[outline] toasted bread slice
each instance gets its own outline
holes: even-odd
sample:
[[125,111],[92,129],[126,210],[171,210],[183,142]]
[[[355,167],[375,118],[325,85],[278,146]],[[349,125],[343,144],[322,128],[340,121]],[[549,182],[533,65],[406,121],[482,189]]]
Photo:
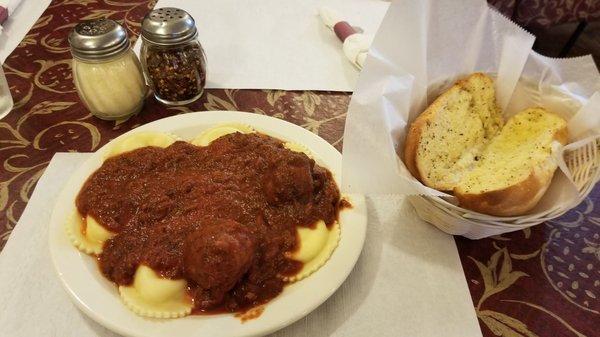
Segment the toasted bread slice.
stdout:
[[556,141],[564,145],[567,141],[567,124],[564,119],[541,108],[529,108],[510,118],[499,134],[491,140],[479,156],[477,163],[472,170],[468,172],[454,189],[454,193],[458,200],[461,207],[496,216],[511,216],[520,215],[530,210],[536,205],[547,189],[557,168],[557,164],[552,156],[552,143]]
[[452,191],[472,165],[474,157],[488,141],[492,137],[497,133],[502,124],[502,116],[496,102],[494,86],[492,79],[481,73],[475,73],[457,83],[437,98],[412,124],[407,135],[404,154],[406,166],[414,176],[428,186],[443,191]]

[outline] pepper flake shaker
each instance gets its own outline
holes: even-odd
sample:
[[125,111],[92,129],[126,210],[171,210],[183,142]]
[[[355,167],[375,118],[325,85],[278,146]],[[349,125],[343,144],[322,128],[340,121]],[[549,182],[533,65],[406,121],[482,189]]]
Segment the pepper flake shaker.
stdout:
[[142,38],[141,61],[145,74],[157,100],[168,105],[182,105],[191,103],[202,96],[206,80],[206,63],[204,51],[197,38],[197,31],[194,20],[188,13],[180,9],[167,7],[153,10],[146,15],[142,23]]

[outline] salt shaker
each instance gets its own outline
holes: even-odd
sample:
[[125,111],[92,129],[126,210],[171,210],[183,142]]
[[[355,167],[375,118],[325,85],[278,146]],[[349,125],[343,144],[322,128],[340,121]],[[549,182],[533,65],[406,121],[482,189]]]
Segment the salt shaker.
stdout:
[[204,51],[197,38],[197,31],[194,19],[186,12],[180,9],[167,7],[153,10],[146,15],[142,22],[142,47],[140,57],[145,74],[157,100],[168,105],[182,105],[191,103],[202,96],[206,80],[206,63]]
[[81,99],[93,115],[101,119],[112,120],[124,119],[140,111],[143,105],[147,92],[147,88],[139,61],[130,47],[130,43],[126,30],[115,21],[108,19],[100,19],[81,23],[74,27],[68,38],[73,58],[72,67],[74,83]]

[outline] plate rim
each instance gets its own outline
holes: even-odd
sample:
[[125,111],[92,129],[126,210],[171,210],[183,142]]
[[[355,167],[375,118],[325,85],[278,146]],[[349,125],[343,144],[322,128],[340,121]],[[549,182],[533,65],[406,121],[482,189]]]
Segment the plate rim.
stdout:
[[[139,337],[147,336],[147,331],[141,330],[131,330],[108,319],[88,305],[67,280],[64,272],[64,268],[59,260],[60,253],[55,241],[61,235],[66,238],[61,224],[64,220],[65,205],[60,202],[72,196],[69,190],[77,183],[82,183],[78,177],[85,168],[91,166],[93,172],[94,161],[98,162],[114,142],[135,132],[153,130],[168,132],[160,129],[168,129],[169,125],[186,123],[191,121],[193,125],[185,127],[200,128],[200,121],[211,124],[246,121],[260,131],[263,127],[268,128],[272,126],[280,125],[283,129],[291,129],[298,133],[297,137],[306,137],[308,142],[322,147],[322,151],[330,152],[334,156],[330,160],[335,161],[335,167],[329,169],[336,174],[337,184],[341,186],[340,181],[342,156],[340,152],[318,135],[290,122],[270,116],[247,112],[218,110],[216,111],[202,111],[176,115],[160,119],[137,127],[113,139],[93,153],[67,179],[53,206],[49,228],[48,242],[53,266],[62,286],[69,296],[72,302],[91,319],[110,330],[125,336]],[[288,315],[286,319],[281,319],[276,322],[271,322],[264,327],[242,329],[227,336],[254,336],[272,333],[289,325],[306,316],[327,300],[345,281],[354,267],[363,249],[366,236],[367,218],[366,202],[363,195],[355,194],[343,194],[351,198],[353,206],[350,210],[342,212],[339,216],[350,216],[353,222],[357,222],[357,231],[353,232],[356,243],[352,254],[346,258],[344,270],[334,270],[338,275],[335,284],[321,292],[318,300],[313,300],[300,312]],[[90,256],[79,252],[76,248],[69,244],[74,253],[85,258]],[[209,320],[223,315],[192,316],[187,317],[202,317]],[[318,272],[306,279],[286,287],[283,291],[315,276]],[[270,129],[268,133],[278,138],[287,139],[285,134],[274,135]],[[266,308],[283,295],[283,293],[266,304]],[[154,325],[155,320],[142,319],[152,325]],[[344,238],[344,230],[342,224],[342,237],[340,241],[340,247]],[[174,323],[182,319],[167,320]],[[119,299],[121,307],[126,308]],[[265,125],[253,125],[254,122]],[[197,335],[203,335],[200,330]],[[196,125],[192,122],[197,119]],[[164,336],[159,333],[155,336]],[[115,285],[110,285],[116,289]]]

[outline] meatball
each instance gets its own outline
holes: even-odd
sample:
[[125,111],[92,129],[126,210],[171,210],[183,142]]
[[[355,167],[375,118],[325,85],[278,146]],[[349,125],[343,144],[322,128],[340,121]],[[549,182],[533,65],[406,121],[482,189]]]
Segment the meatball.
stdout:
[[215,220],[202,224],[185,239],[183,257],[185,275],[199,286],[196,295],[196,304],[199,309],[208,309],[221,303],[225,294],[233,288],[236,284],[251,267],[257,245],[255,236],[247,227],[233,220]]
[[264,177],[263,188],[266,198],[269,204],[275,205],[296,200],[306,204],[311,200],[313,192],[313,180],[312,173],[314,161],[302,154],[296,154],[292,157],[277,161],[270,169]]

